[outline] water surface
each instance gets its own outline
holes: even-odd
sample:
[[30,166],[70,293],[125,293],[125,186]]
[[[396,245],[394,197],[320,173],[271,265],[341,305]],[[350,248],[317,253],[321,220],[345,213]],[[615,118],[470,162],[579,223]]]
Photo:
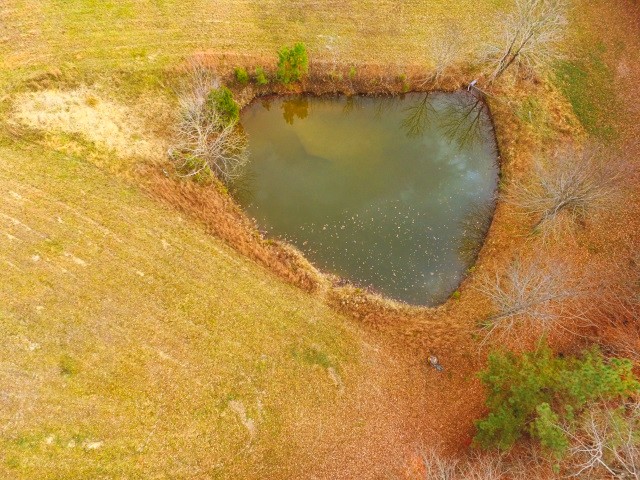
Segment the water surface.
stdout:
[[491,215],[497,176],[495,145],[489,116],[485,106],[470,93],[409,94],[402,97],[283,97],[257,100],[242,111],[241,123],[248,136],[251,161],[245,176],[235,187],[242,204],[265,230],[298,246],[312,262],[322,269],[393,298],[414,304],[431,305],[441,303],[455,290],[481,243]]

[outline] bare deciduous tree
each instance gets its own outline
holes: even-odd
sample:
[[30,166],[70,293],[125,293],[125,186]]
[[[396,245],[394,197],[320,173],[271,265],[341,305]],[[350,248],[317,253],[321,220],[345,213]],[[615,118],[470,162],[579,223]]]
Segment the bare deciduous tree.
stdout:
[[571,226],[584,220],[587,216],[612,207],[619,192],[618,186],[623,178],[622,162],[618,162],[606,157],[600,148],[588,145],[582,152],[570,147],[559,150],[553,158],[546,161],[538,161],[534,170],[533,183],[517,182],[506,199],[526,212],[538,216],[534,229],[541,227],[543,232],[557,231],[562,225],[562,217],[568,220]]
[[569,329],[564,325],[568,320],[583,321],[577,313],[575,302],[585,291],[586,286],[557,261],[553,265],[536,261],[524,261],[517,259],[510,264],[505,271],[482,277],[474,288],[479,291],[491,301],[494,312],[482,322],[486,333],[485,341],[493,335],[505,338],[516,337],[524,332],[533,332],[541,335],[555,328]]
[[433,75],[433,81],[437,86],[446,70],[451,67],[460,55],[462,44],[462,37],[461,32],[457,29],[452,27],[447,32],[446,36],[443,39],[442,37],[432,43],[432,50],[435,63],[435,67]]
[[599,336],[615,354],[632,360],[636,365],[640,366],[640,253],[636,253],[633,257],[623,263],[613,262],[606,269],[606,274],[602,276],[602,282],[600,300],[594,313],[601,327]]
[[458,27],[454,25],[448,25],[442,35],[431,40],[428,46],[430,52],[434,63],[433,72],[422,80],[422,86],[428,83],[432,83],[438,86],[446,70],[452,66],[459,58],[461,54],[463,43],[463,37],[462,33]]
[[208,170],[227,184],[240,175],[248,160],[246,136],[238,129],[235,121],[229,122],[213,107],[207,104],[207,99],[210,92],[219,86],[217,79],[203,65],[193,64],[191,68],[187,87],[179,96],[180,119],[177,126],[177,143],[169,152],[169,156],[176,162],[178,171],[185,172],[184,176],[193,177]]
[[602,314],[602,318],[606,323],[601,333],[609,348],[617,354],[631,360],[636,366],[640,366],[640,300],[637,285],[634,289],[630,288],[613,292],[616,295],[605,299],[598,312]]
[[506,468],[502,461],[501,457],[495,454],[478,454],[470,457],[462,469],[461,474],[458,478],[462,480],[498,480],[506,478],[505,473]]
[[618,479],[633,479],[640,480],[640,404],[637,400],[618,409],[605,405],[594,406],[583,417],[580,426],[576,432],[566,431],[571,440],[570,445],[568,463],[572,477],[583,478],[603,478],[603,475]]
[[454,480],[458,478],[458,461],[454,459],[448,459],[438,455],[434,450],[430,450],[422,454],[424,470],[424,478],[431,480]]
[[447,458],[437,454],[434,450],[430,450],[422,454],[423,471],[425,480],[497,480],[505,478],[505,470],[501,460],[500,456],[487,454],[469,456],[462,461],[452,458]]
[[487,48],[486,56],[493,66],[493,71],[489,81],[493,81],[500,77],[510,66],[523,67],[534,69],[547,65],[554,59],[558,57],[558,46],[563,36],[565,26],[567,22],[565,15],[566,8],[564,0],[516,0],[516,11],[506,15],[502,18],[502,36],[494,43],[490,44]]

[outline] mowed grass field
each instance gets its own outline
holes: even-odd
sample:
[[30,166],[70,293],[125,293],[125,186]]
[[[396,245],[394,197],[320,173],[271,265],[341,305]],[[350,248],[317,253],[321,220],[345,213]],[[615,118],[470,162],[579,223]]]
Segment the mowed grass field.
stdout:
[[[314,298],[285,284],[212,237],[198,225],[149,199],[129,181],[111,173],[137,160],[94,141],[89,129],[101,127],[102,116],[85,131],[66,131],[45,123],[22,139],[12,135],[19,93],[99,87],[101,98],[144,114],[140,95],[171,97],[161,73],[199,51],[274,58],[277,48],[295,41],[306,41],[312,58],[398,65],[430,61],[429,39],[446,32],[449,22],[463,22],[465,30],[479,36],[488,30],[487,19],[507,2],[215,1],[9,1],[0,4],[0,110],[3,115],[0,143],[0,388],[0,478],[275,478],[375,476],[392,471],[404,462],[395,444],[406,443],[401,390],[397,362],[373,338]],[[46,72],[54,72],[45,88],[32,82]],[[33,108],[47,110],[36,95]]]
[[77,156],[2,135],[0,139],[0,262],[2,274],[0,289],[0,478],[48,479],[127,478],[326,478],[378,476],[401,469],[407,443],[414,440],[404,390],[425,388],[420,382],[405,378],[404,364],[380,342],[315,298],[283,282],[170,209],[153,202],[138,189]]
[[282,1],[222,0],[216,1],[138,0],[106,1],[84,0],[8,0],[0,8],[0,49],[3,74],[15,68],[14,74],[40,68],[75,67],[82,71],[108,69],[148,69],[177,62],[197,51],[225,52],[247,56],[273,55],[279,47],[298,41],[306,42],[311,58],[337,59],[346,62],[380,62],[401,65],[408,62],[429,62],[432,55],[430,48],[433,39],[450,35],[450,27],[455,26],[467,39],[467,51],[473,50],[491,35],[495,13],[514,4],[511,0],[402,1],[310,0]]

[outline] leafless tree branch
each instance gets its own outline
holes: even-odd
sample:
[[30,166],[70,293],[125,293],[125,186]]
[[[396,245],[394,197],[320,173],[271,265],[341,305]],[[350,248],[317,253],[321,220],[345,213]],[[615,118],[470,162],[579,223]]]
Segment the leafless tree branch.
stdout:
[[460,57],[463,45],[463,37],[462,33],[458,27],[454,25],[448,25],[442,35],[430,40],[428,47],[434,62],[433,71],[423,79],[421,85],[429,83],[438,86],[447,69],[449,69]]
[[490,82],[494,81],[498,78],[511,66],[533,69],[544,67],[559,56],[558,46],[563,37],[566,24],[566,6],[564,0],[517,0],[515,11],[502,17],[502,34],[499,40],[487,46],[486,57],[493,67]]
[[424,478],[430,480],[454,480],[458,478],[458,461],[454,459],[447,459],[439,455],[434,450],[430,450],[422,454],[422,458],[424,467]]
[[633,257],[623,262],[613,262],[606,266],[606,272],[602,277],[602,285],[599,289],[601,293],[594,314],[597,318],[601,327],[599,337],[616,355],[631,359],[636,365],[640,366],[640,253],[636,253]]
[[501,456],[485,454],[481,455],[474,455],[460,462],[456,459],[446,458],[438,454],[434,450],[430,450],[422,454],[423,470],[425,480],[499,480],[505,478],[505,470],[500,457]]
[[561,221],[563,217],[568,220],[569,226],[574,226],[589,216],[614,207],[620,184],[624,177],[624,171],[621,167],[622,163],[607,157],[600,147],[588,146],[581,152],[571,147],[567,147],[558,151],[555,156],[545,162],[538,161],[534,170],[534,178],[532,183],[522,181],[515,184],[505,199],[528,213],[539,217],[533,228],[540,229],[545,234],[559,230],[563,225]]
[[602,478],[604,474],[616,479],[640,479],[640,404],[637,399],[618,409],[605,404],[593,407],[583,416],[579,429],[574,432],[566,430],[571,442],[568,462],[572,477],[583,478]]
[[178,171],[183,172],[185,177],[192,177],[209,170],[225,183],[229,183],[241,174],[248,161],[247,143],[245,135],[237,128],[236,122],[226,122],[220,113],[207,103],[207,97],[212,90],[218,87],[219,83],[209,70],[198,64],[193,64],[190,72],[188,86],[178,97],[180,113],[180,119],[177,126],[177,143],[169,152],[169,156],[175,161]]
[[482,322],[486,334],[485,341],[492,336],[503,338],[512,338],[527,332],[533,332],[541,335],[558,328],[572,331],[565,325],[569,319],[574,323],[583,321],[575,304],[577,299],[585,293],[587,285],[569,272],[566,266],[558,262],[551,264],[535,260],[526,262],[521,259],[516,259],[502,272],[497,271],[492,275],[488,274],[481,277],[474,288],[491,301],[494,312]]

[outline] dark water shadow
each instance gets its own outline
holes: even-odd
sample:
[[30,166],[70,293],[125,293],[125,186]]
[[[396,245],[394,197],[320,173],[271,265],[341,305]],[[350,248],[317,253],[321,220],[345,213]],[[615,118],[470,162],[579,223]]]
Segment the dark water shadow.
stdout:
[[434,104],[437,93],[427,92],[408,107],[404,109],[405,115],[401,125],[408,137],[417,137],[424,134],[427,129],[431,127],[438,128],[451,144],[462,150],[473,147],[494,136],[493,127],[489,110],[484,98],[480,93],[460,91],[454,96],[449,96],[452,100],[448,102],[444,109],[439,110]]
[[240,204],[243,205],[249,204],[254,201],[257,182],[257,175],[248,164],[240,171],[238,176],[233,179],[227,186],[229,194]]
[[435,109],[431,100],[430,92],[423,94],[423,97],[405,109],[406,116],[402,122],[402,127],[408,137],[416,137],[422,135],[426,130],[428,128],[431,116],[436,113]]
[[471,93],[455,96],[453,101],[446,107],[442,113],[440,121],[440,126],[444,134],[450,142],[458,144],[462,148],[472,147],[487,138],[491,137],[493,130],[491,123],[489,110],[482,96]]
[[475,262],[490,228],[497,203],[495,197],[491,201],[474,204],[471,208],[465,215],[460,222],[462,233],[459,249],[460,256],[469,267]]

